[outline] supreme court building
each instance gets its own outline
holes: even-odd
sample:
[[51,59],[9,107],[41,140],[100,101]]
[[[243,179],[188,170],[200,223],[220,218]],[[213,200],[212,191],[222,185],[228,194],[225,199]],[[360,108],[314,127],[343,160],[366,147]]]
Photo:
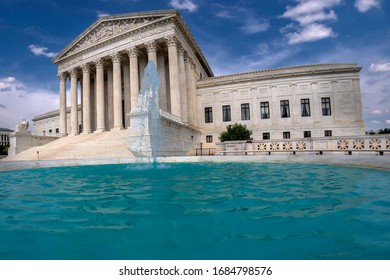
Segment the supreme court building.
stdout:
[[[42,114],[33,119],[34,127],[33,134],[63,137],[69,135],[85,134],[126,129],[131,130],[131,112],[137,111],[139,94],[144,70],[148,61],[153,61],[156,66],[160,83],[158,102],[161,114],[167,116],[177,124],[190,129],[189,136],[194,146],[201,142],[211,147],[215,146],[219,135],[229,124],[240,123],[244,124],[253,131],[253,138],[258,140],[318,137],[334,137],[364,135],[364,126],[359,75],[361,68],[355,64],[344,63],[308,65],[265,70],[215,77],[204,55],[177,10],[132,13],[101,17],[81,34],[52,60],[58,67],[59,89],[59,110]],[[67,108],[67,101],[70,97],[71,106]],[[67,92],[67,83],[70,83],[70,92]]]

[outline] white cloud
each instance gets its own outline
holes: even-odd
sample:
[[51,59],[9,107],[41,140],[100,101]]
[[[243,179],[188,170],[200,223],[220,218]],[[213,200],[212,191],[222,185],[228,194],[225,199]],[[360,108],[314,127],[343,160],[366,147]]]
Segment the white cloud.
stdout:
[[390,120],[385,120],[386,125],[387,124],[390,124]]
[[372,111],[372,114],[377,115],[383,114],[383,111],[376,109]]
[[381,122],[377,120],[372,120],[371,122],[374,124],[380,124]]
[[59,99],[57,93],[45,89],[35,88],[25,85],[20,81],[14,77],[5,77],[0,79],[0,97],[1,102],[0,111],[0,127],[10,128],[13,129],[16,123],[21,121],[24,118],[32,124],[32,118],[38,115],[48,111],[57,109],[59,105]]
[[[281,31],[287,38],[289,44],[298,44],[300,43],[316,41],[335,36],[335,35],[332,29],[324,24],[324,22],[337,20],[337,15],[331,8],[341,4],[342,0],[295,0],[299,3],[295,6],[287,6],[282,18],[290,19],[299,23],[299,27],[292,24],[287,25],[286,27],[281,29]],[[287,31],[292,28],[294,31]]]
[[310,24],[312,25],[305,26],[300,30],[297,32],[289,33],[286,35],[288,39],[288,43],[291,45],[296,44],[307,42],[310,42],[320,40],[328,37],[332,37],[335,36],[332,29],[321,24]]
[[385,72],[390,71],[390,63],[376,63],[378,64],[372,63],[369,67],[369,71],[372,72]]
[[380,8],[381,0],[356,0],[355,5],[355,6],[359,11],[363,13],[366,12],[372,8],[376,8],[378,9]]
[[198,7],[199,6],[195,4],[191,1],[193,0],[170,0],[169,4],[174,8],[177,9],[186,10],[191,13],[197,11]]
[[98,18],[106,16],[109,16],[110,14],[106,12],[102,11],[96,11],[96,14]]
[[42,47],[35,45],[31,44],[33,45],[29,45],[28,47],[33,54],[37,56],[45,56],[51,58],[55,57],[57,54],[58,53],[51,52],[47,52],[48,48],[44,47]]
[[266,31],[269,27],[269,22],[264,20],[262,21],[257,20],[252,18],[253,19],[248,19],[245,25],[240,28],[247,34],[252,34]]

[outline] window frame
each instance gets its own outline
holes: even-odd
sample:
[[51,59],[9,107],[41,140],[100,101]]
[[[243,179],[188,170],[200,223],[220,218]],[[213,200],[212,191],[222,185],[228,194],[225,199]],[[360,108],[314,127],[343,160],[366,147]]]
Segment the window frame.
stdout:
[[310,105],[310,99],[308,98],[304,98],[302,99],[301,100],[301,116],[304,117],[309,117],[311,116]]
[[[263,132],[262,137],[263,135],[263,140],[270,140],[270,132]],[[267,136],[268,136],[268,138],[264,137]]]
[[322,116],[330,116],[332,115],[331,108],[331,102],[330,97],[322,97],[321,100],[321,106],[322,112]]
[[204,110],[205,116],[204,114],[205,118],[205,123],[213,123],[213,111],[212,107],[205,107]]
[[250,107],[249,103],[242,103],[241,106],[241,120],[245,121],[246,120],[250,120]]
[[304,131],[303,133],[303,137],[306,138],[311,138],[311,131]]
[[289,104],[289,100],[280,100],[280,106],[281,114],[281,118],[290,118],[290,111]]
[[291,135],[290,131],[284,131],[283,134],[283,139],[291,139]]
[[213,135],[206,135],[206,143],[213,143]]
[[270,111],[269,102],[267,101],[263,102],[260,102],[260,113],[261,119],[270,119]]
[[[231,120],[231,106],[229,105],[223,105],[222,108],[222,118],[223,122],[230,122]],[[225,118],[226,117],[228,118]]]

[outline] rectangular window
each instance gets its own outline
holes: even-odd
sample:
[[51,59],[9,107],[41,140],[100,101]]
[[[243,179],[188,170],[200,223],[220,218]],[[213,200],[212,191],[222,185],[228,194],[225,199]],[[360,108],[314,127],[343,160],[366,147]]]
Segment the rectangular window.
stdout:
[[327,137],[331,137],[332,135],[332,130],[325,130],[324,132],[324,136]]
[[205,110],[205,123],[213,123],[213,120],[212,107],[206,107]]
[[287,100],[281,100],[280,103],[281,113],[281,117],[284,118],[289,118],[290,116],[289,101]]
[[310,112],[310,104],[309,99],[301,99],[301,116],[303,117],[307,117],[311,115]]
[[250,114],[249,103],[243,103],[245,104],[241,104],[241,119],[244,120],[250,120]]
[[59,128],[56,128],[56,133],[59,133]]
[[330,98],[328,97],[324,98],[321,98],[322,110],[322,115],[325,116],[330,116],[331,114],[331,109]]
[[304,138],[310,138],[311,136],[311,131],[304,131]]
[[283,139],[290,139],[290,132],[283,132]]
[[269,132],[265,132],[264,134],[263,132],[263,140],[269,140],[270,138],[270,133]]
[[222,106],[223,122],[231,121],[231,112],[230,105],[226,105]]
[[211,135],[206,135],[206,143],[212,143],[213,141],[213,136]]
[[261,119],[268,119],[270,118],[269,103],[270,102],[262,102],[260,103]]

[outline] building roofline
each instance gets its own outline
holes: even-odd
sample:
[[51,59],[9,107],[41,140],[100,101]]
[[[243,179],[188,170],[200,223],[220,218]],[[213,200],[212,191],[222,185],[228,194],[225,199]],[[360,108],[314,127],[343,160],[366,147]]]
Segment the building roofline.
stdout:
[[247,72],[212,77],[208,77],[198,81],[197,83],[198,87],[205,87],[209,86],[239,82],[258,80],[263,80],[281,78],[294,77],[312,75],[325,74],[353,72],[359,73],[362,68],[354,63],[330,63],[328,64],[313,64],[309,65],[293,66]]

